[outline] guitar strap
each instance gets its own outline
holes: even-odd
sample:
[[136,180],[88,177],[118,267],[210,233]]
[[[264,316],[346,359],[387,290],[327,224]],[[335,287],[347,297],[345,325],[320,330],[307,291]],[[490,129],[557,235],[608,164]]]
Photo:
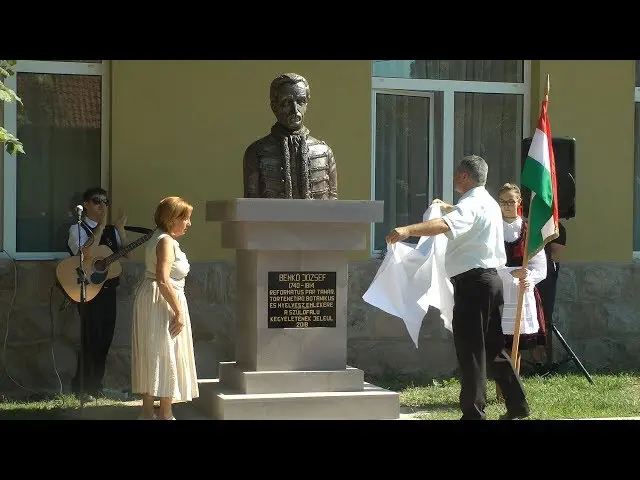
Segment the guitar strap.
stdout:
[[[88,237],[91,238],[92,232],[91,228],[83,221],[80,224],[85,231]],[[72,251],[68,245],[67,244],[67,249],[68,253],[72,256],[74,255]]]
[[82,220],[81,225],[82,227],[85,231],[90,238],[92,236],[93,230],[83,221]]
[[126,226],[123,228],[127,231],[131,231],[136,233],[147,234],[153,231],[153,229],[148,228],[144,227],[132,226]]

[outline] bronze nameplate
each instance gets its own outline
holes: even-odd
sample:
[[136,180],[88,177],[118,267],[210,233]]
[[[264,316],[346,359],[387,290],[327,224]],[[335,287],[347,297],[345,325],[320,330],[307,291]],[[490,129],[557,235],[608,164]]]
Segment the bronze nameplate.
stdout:
[[323,327],[336,327],[336,272],[268,272],[268,328],[300,328]]

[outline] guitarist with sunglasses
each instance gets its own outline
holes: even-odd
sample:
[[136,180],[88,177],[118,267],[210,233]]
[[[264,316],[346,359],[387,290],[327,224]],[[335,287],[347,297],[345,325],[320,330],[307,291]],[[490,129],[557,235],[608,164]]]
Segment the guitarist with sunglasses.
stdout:
[[[85,402],[94,401],[96,395],[101,394],[107,356],[113,339],[117,313],[116,288],[119,284],[119,278],[115,277],[106,281],[98,294],[90,301],[83,304],[78,302],[78,310],[82,324],[81,333],[81,351],[78,357],[76,374],[72,381],[72,391]],[[70,226],[68,244],[71,255],[78,255],[78,246],[82,245],[83,251],[90,253],[94,245],[107,245],[114,253],[128,243],[125,230],[126,214],[121,210],[118,218],[113,225],[107,224],[109,201],[106,191],[98,186],[84,191],[83,198],[84,216],[82,220],[79,239],[77,223]],[[84,364],[81,369],[81,356],[84,357]],[[81,370],[83,374],[82,385],[80,380]],[[128,252],[124,257],[129,258]]]

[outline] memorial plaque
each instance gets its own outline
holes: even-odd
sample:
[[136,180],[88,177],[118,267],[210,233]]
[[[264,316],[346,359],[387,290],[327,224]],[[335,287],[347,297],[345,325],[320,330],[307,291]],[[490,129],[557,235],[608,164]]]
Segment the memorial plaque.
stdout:
[[268,272],[268,328],[301,328],[324,327],[336,327],[336,272]]

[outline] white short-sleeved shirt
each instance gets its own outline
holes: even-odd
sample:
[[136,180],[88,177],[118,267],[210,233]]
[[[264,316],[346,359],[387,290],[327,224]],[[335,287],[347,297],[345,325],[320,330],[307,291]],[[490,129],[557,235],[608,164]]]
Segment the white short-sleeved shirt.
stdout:
[[[79,224],[75,223],[70,226],[69,232],[68,245],[74,255],[78,254],[78,225]],[[88,239],[88,235],[85,228],[84,229],[81,225],[80,230],[80,245],[84,246]],[[83,222],[92,229],[95,229],[98,223],[87,217],[83,217]],[[118,245],[121,246],[121,240],[118,232],[116,228],[115,234]],[[97,239],[98,242],[101,239]]]
[[503,268],[506,263],[506,255],[504,243],[504,230],[501,210],[497,202],[486,190],[484,186],[479,186],[471,189],[461,196],[459,201],[448,214],[444,215],[443,219],[451,229],[446,234],[448,239],[445,260],[445,267],[449,278],[475,268]]

